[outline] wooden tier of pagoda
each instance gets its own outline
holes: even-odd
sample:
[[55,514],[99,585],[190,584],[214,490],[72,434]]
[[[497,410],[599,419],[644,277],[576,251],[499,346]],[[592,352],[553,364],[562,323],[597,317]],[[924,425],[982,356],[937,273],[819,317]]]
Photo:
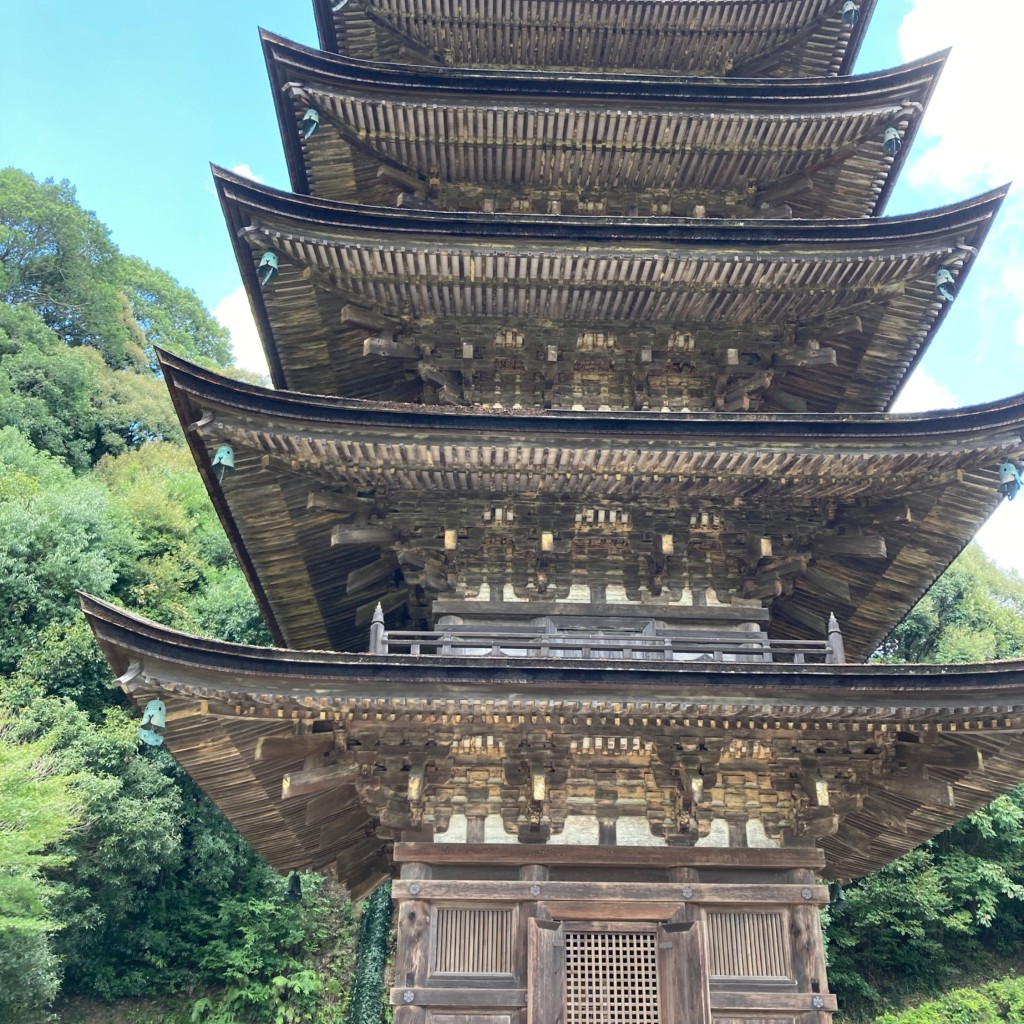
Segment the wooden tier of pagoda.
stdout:
[[[950,296],[936,288],[937,274],[949,273],[953,290],[961,284],[1005,195],[1005,189],[926,214],[881,219],[757,221],[460,213],[348,204],[282,193],[217,169],[215,178],[276,386],[309,393],[410,402],[608,409],[850,412],[879,411],[887,407],[945,316]],[[266,286],[259,284],[258,267],[270,252],[278,269]]]
[[[441,599],[459,601],[459,614],[495,624],[513,618],[597,614],[673,622],[695,605],[736,617],[768,610],[772,638],[823,638],[831,611],[840,618],[851,656],[865,659],[967,543],[997,505],[999,464],[1024,457],[1024,398],[945,414],[812,416],[612,413],[470,410],[296,395],[240,384],[163,354],[160,362],[198,466],[278,642],[292,648],[367,649],[368,625],[379,600],[392,623],[420,629],[437,626]],[[220,480],[212,461],[221,445],[232,447],[235,470]]]
[[1016,784],[1024,774],[1024,662],[944,666],[801,664],[727,662],[490,657],[485,663],[465,657],[314,653],[247,647],[180,634],[94,599],[84,599],[85,612],[122,686],[140,709],[155,698],[167,704],[166,746],[269,862],[281,868],[333,868],[357,894],[389,872],[394,840],[585,845],[714,848],[709,852],[779,856],[817,844],[824,853],[823,876],[846,879],[874,871]]
[[449,0],[313,0],[322,49],[362,59],[417,65],[489,66],[503,68],[545,68],[554,70],[645,71],[694,76],[756,78],[834,76],[850,73],[876,0],[857,0],[855,21],[845,18],[842,0],[600,0],[491,0],[485,3],[456,4]]
[[420,204],[452,210],[630,214],[754,218],[867,216],[882,211],[945,60],[943,54],[891,71],[852,78],[803,80],[707,80],[659,76],[427,69],[330,56],[263,32],[263,41],[294,192],[351,202]]

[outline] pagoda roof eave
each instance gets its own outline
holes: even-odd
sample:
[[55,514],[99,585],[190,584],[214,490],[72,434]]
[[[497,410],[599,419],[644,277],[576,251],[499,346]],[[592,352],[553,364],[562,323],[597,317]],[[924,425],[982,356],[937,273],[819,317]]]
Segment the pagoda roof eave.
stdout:
[[[838,745],[849,745],[862,771],[827,779],[835,805],[818,835],[828,878],[859,877],[909,850],[1019,782],[1024,772],[1024,661],[975,664],[790,666],[767,664],[604,662],[488,658],[484,673],[479,658],[388,656],[284,651],[239,645],[182,634],[82,594],[82,609],[121,686],[140,711],[153,698],[166,703],[165,747],[277,870],[334,867],[355,894],[363,893],[388,870],[391,843],[416,824],[406,786],[411,766],[428,760],[440,774],[427,776],[431,806],[442,806],[444,771],[484,729],[495,742],[473,758],[500,768],[528,730],[547,729],[562,745],[599,725],[602,743],[640,744],[651,764],[679,768],[679,736],[700,737],[702,756],[714,768],[723,745],[756,739],[768,756],[760,770],[774,772],[784,791],[791,784],[794,753],[810,771]],[[608,758],[570,748],[565,764],[582,779],[607,766]],[[303,750],[331,750],[320,770],[307,772]],[[382,786],[390,800],[387,818],[378,816]],[[812,823],[822,817],[811,809],[794,810]]]
[[1018,436],[1024,431],[1024,393],[976,406],[916,413],[828,413],[820,414],[556,410],[530,409],[496,411],[478,407],[432,406],[305,394],[251,384],[207,370],[160,349],[157,357],[173,394],[186,392],[198,404],[215,403],[282,424],[288,421],[309,432],[344,430],[356,426],[413,432],[421,436],[467,433],[477,437],[531,438],[570,435],[578,438],[655,439],[739,445],[785,443],[802,440],[830,443],[863,452],[865,448],[889,450],[894,443],[922,446],[950,444],[983,444]]
[[384,207],[334,201],[285,191],[256,183],[219,166],[211,165],[217,190],[231,226],[238,220],[233,211],[242,209],[293,220],[304,225],[346,232],[383,233],[419,238],[434,236],[478,239],[499,245],[503,240],[562,241],[578,244],[643,245],[663,244],[681,247],[758,245],[779,247],[791,244],[883,244],[903,239],[965,229],[965,221],[990,220],[1009,192],[1009,183],[965,200],[920,213],[874,218],[745,221],[654,217],[637,218],[594,215],[495,214]]
[[[687,510],[721,508],[739,532],[778,529],[769,523],[795,515],[811,531],[796,555],[798,573],[812,549],[819,569],[848,581],[845,596],[798,587],[773,614],[771,632],[782,637],[821,639],[829,612],[838,613],[852,657],[866,659],[967,543],[998,503],[998,463],[1023,457],[1024,397],[941,414],[796,416],[736,414],[663,415],[463,412],[274,392],[235,382],[161,353],[162,368],[200,473],[277,642],[299,648],[364,646],[372,606],[391,592],[387,580],[349,593],[344,580],[373,561],[372,548],[330,545],[333,489],[353,494],[397,487],[388,504],[412,494],[429,522],[445,519],[437,505],[452,469],[434,463],[429,452],[473,451],[474,465],[485,465],[491,451],[503,452],[499,481],[473,488],[452,482],[469,523],[495,500],[512,500],[521,488],[520,477],[540,492],[530,499],[531,508],[570,500],[583,507],[594,503],[603,467],[617,464],[612,504],[626,496],[636,516],[652,519],[639,538],[660,521],[675,521],[672,479],[686,480]],[[821,503],[836,500],[849,527],[875,534],[837,562],[829,552],[834,532],[822,518]],[[241,473],[225,487],[211,467],[214,452],[221,443],[233,444]],[[561,471],[533,479],[539,452],[545,465],[595,465],[566,479]],[[724,551],[721,586],[739,594],[746,585]],[[360,454],[353,465],[322,457],[342,438]],[[670,606],[649,605],[650,615],[668,614]],[[637,458],[653,460],[646,470],[630,467]],[[556,503],[543,516],[566,517]],[[532,534],[519,542],[527,549],[537,540]],[[388,529],[406,530],[397,518]]]
[[805,700],[819,712],[827,700],[830,713],[852,721],[863,715],[895,715],[901,706],[920,706],[919,721],[940,721],[977,703],[977,714],[1010,713],[1024,717],[1024,659],[950,664],[821,664],[701,662],[614,661],[580,659],[389,654],[298,650],[233,643],[178,631],[86,593],[79,594],[82,609],[115,672],[123,676],[136,661],[179,667],[182,683],[203,688],[203,696],[229,691],[289,698],[295,708],[310,707],[303,699],[316,696],[353,700],[404,701],[417,696],[426,699],[487,699],[498,693],[567,700],[587,695],[596,703],[623,701],[622,686],[630,687],[629,700],[677,702],[682,699],[720,704],[715,713],[738,701]]
[[772,103],[783,99],[792,105],[853,102],[897,93],[919,79],[923,71],[937,77],[952,50],[947,49],[894,68],[848,76],[789,79],[759,78],[705,78],[671,74],[616,73],[582,71],[569,73],[546,70],[451,67],[428,68],[362,59],[311,48],[262,28],[260,34],[271,79],[288,80],[282,73],[274,73],[275,66],[312,72],[324,78],[388,92],[397,91],[417,93],[516,97],[534,95],[549,99],[572,97],[579,99],[643,99],[653,102]]
[[[740,73],[768,57],[783,50],[787,33],[791,46],[805,36],[815,39],[817,58],[798,65],[795,77],[811,75],[850,75],[876,5],[876,0],[861,0],[858,20],[852,28],[841,25],[837,8],[826,0],[802,7],[797,13],[798,21],[792,19],[785,0],[774,0],[767,12],[763,0],[686,0],[678,4],[683,23],[700,25],[706,37],[701,51],[714,45],[716,19],[723,11],[727,12],[720,27],[733,36],[750,36],[767,26],[779,33],[774,40],[767,31],[763,43],[750,49],[740,61]],[[408,35],[391,23],[377,5],[350,1],[350,5],[339,5],[330,0],[313,0],[321,50],[340,54],[344,48],[338,32],[343,20],[353,12],[343,7],[358,8],[357,14],[382,29],[416,56],[415,62],[443,64],[445,55],[430,53],[429,42]],[[537,61],[516,61],[514,54],[491,52],[486,42],[480,54],[452,53],[453,62],[461,65],[480,64],[503,66],[512,64],[529,65]],[[642,0],[637,3],[622,3],[621,9],[661,9],[663,4]],[[450,8],[424,12],[446,22],[452,21]],[[677,69],[682,74],[709,73],[708,69],[689,66]],[[511,20],[508,10],[493,16],[496,23],[503,24]],[[664,63],[653,64],[648,57],[642,64],[660,71]],[[609,59],[604,55],[600,63],[608,67]],[[718,68],[716,74],[729,74],[725,68]],[[568,23],[579,21],[569,12]],[[634,70],[638,65],[632,60],[628,66]]]
[[[424,69],[333,55],[296,44],[272,33],[260,31],[293,189],[301,193],[313,193],[308,170],[308,144],[299,135],[293,103],[285,88],[319,88],[333,94],[392,98],[401,102],[446,105],[574,104],[640,107],[649,110],[669,108],[675,114],[689,109],[706,117],[712,112],[731,115],[782,112],[795,131],[805,117],[850,113],[854,142],[860,144],[865,111],[884,110],[888,119],[906,117],[902,148],[895,158],[882,156],[880,133],[878,143],[880,188],[867,214],[881,213],[902,167],[949,50],[891,70],[844,78],[786,79],[710,79],[657,75],[561,74],[542,71],[513,72],[454,68]],[[833,151],[844,141],[832,132],[827,139]],[[392,159],[381,153],[383,164]]]
[[[911,262],[919,251],[929,273],[955,259],[959,288],[1008,189],[1000,188],[970,200],[919,215],[875,219],[757,222],[488,214],[462,214],[362,206],[299,196],[253,184],[227,171],[214,168],[215,181],[275,385],[311,391],[317,388],[289,380],[288,353],[281,349],[268,303],[257,279],[254,255],[259,247],[303,245],[313,261],[303,273],[314,274],[312,281],[295,283],[309,291],[316,286],[321,251],[344,244],[351,249],[381,247],[433,252],[440,246],[459,260],[504,253],[509,260],[520,254],[588,260],[603,258],[605,245],[616,261],[662,259],[686,280],[685,260],[707,260],[750,264],[754,253],[773,252],[773,260],[833,260],[828,272],[848,290],[865,274],[866,295],[883,286],[878,318],[886,333],[878,354],[866,357],[873,335],[855,336],[848,347],[846,374],[857,373],[838,400],[840,408],[884,407],[918,360],[946,315],[948,304],[934,305],[932,282],[914,283],[913,304],[903,301],[890,314],[884,290],[894,274],[856,258],[858,253]],[[322,315],[312,294],[305,301],[301,332],[291,316],[284,344],[317,344],[330,355],[338,327],[334,313]],[[665,300],[645,286],[633,301],[651,307],[651,321],[696,319],[705,302],[702,290],[685,299],[675,283]],[[505,283],[478,277],[475,292],[451,296],[444,311],[432,307],[451,283],[421,290],[415,300],[424,306],[419,315],[450,319],[474,314],[480,288],[502,289]],[[600,315],[590,308],[607,286],[589,277],[580,285],[567,281],[558,294],[543,301],[565,303],[579,291],[576,315],[593,323]],[[374,303],[367,280],[350,274],[356,302]],[[337,358],[346,364],[346,379],[368,387],[345,349],[337,349]],[[516,279],[516,287],[541,288],[541,281]],[[544,307],[547,319],[564,319],[566,313]],[[259,246],[246,235],[251,228],[260,232]],[[334,302],[339,311],[346,300],[339,292]]]

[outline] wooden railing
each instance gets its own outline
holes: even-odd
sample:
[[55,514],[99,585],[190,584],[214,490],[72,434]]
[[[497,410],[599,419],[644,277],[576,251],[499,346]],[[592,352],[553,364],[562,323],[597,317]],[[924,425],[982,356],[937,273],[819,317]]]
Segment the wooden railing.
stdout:
[[692,662],[701,661],[748,663],[757,662],[800,664],[843,664],[845,660],[842,637],[834,615],[830,619],[828,639],[819,641],[769,639],[760,634],[665,631],[647,634],[600,631],[546,632],[542,630],[506,630],[469,627],[449,627],[432,631],[387,630],[381,613],[371,624],[370,651],[377,654],[393,654],[505,658],[514,657]]

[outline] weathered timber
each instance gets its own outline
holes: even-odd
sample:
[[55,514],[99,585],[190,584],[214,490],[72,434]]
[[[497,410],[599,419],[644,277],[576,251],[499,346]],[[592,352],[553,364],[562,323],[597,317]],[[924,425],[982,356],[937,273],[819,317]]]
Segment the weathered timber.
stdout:
[[314,0],[322,49],[366,59],[435,65],[520,67],[588,68],[667,72],[689,75],[740,75],[794,77],[842,75],[849,73],[875,5],[873,0],[861,0],[859,21],[851,28],[842,21],[840,8],[829,0],[815,0],[794,6],[789,0],[734,4],[726,8],[701,0],[688,0],[668,6],[646,0],[615,0],[596,9],[584,0],[564,0],[553,8],[506,0],[493,7],[471,4],[456,10],[437,0],[408,5],[400,0],[357,0],[346,5]]
[[352,781],[358,777],[360,773],[358,766],[347,764],[335,765],[284,774],[281,785],[281,800],[317,794],[326,789],[332,789],[344,783]]
[[[720,416],[417,410],[339,399],[300,397],[229,383],[165,355],[162,364],[182,418],[195,423],[207,409],[216,413],[209,426],[190,433],[189,442],[235,545],[258,568],[269,614],[283,624],[282,637],[293,646],[366,648],[366,627],[379,599],[390,615],[406,601],[402,620],[430,629],[429,604],[439,594],[461,592],[470,599],[492,584],[535,609],[549,602],[560,616],[572,586],[616,587],[619,607],[639,606],[659,586],[664,604],[680,604],[688,590],[695,606],[726,608],[750,594],[770,605],[772,639],[823,639],[829,614],[837,613],[851,658],[867,656],[998,504],[998,464],[1022,455],[1020,406],[1013,402],[934,416],[821,418]],[[340,593],[348,575],[370,565],[398,540],[403,580],[387,576],[352,594]],[[222,483],[209,473],[209,461],[223,442],[233,445],[240,470]],[[325,509],[333,501],[351,524],[321,522],[319,536],[312,530],[311,501]],[[750,537],[773,539],[775,564],[751,566]],[[651,539],[672,533],[673,553],[653,564]],[[266,472],[252,474],[247,460],[266,456]],[[333,528],[340,543],[325,551],[324,533]],[[447,551],[443,538],[454,529],[458,546]],[[338,499],[308,496],[318,486]],[[805,575],[811,557],[820,572]]]
[[[331,199],[391,205],[411,198],[445,208],[507,212],[518,207],[553,212],[549,193],[559,190],[558,213],[588,212],[599,194],[603,212],[626,215],[633,204],[644,214],[689,216],[697,205],[709,216],[754,218],[863,216],[881,211],[923,114],[944,59],[941,55],[892,71],[814,84],[784,80],[723,82],[654,76],[518,74],[507,69],[414,69],[331,56],[263,32],[263,43],[295,191]],[[304,112],[312,106],[333,129],[305,138]],[[905,144],[894,160],[880,144],[886,127],[898,127]]]
[[254,757],[255,761],[272,760],[293,760],[319,754],[326,754],[334,748],[336,741],[334,734],[330,733],[309,733],[291,736],[262,736],[257,740]]
[[[755,357],[763,372],[774,356],[797,339],[836,351],[836,365],[780,367],[751,407],[774,408],[770,395],[780,387],[818,412],[884,409],[936,330],[948,307],[934,299],[934,276],[941,267],[963,282],[1004,192],[913,218],[763,221],[569,215],[547,218],[530,215],[389,209],[288,196],[218,171],[216,180],[277,387],[371,398],[405,380],[403,360],[369,361],[362,354],[367,332],[339,325],[341,310],[356,303],[402,323],[402,342],[431,348],[430,365],[451,378],[446,395],[471,371],[473,401],[507,405],[599,408],[706,409],[715,407],[721,353],[732,349]],[[279,254],[280,272],[265,290],[256,278],[256,263],[269,248]],[[302,274],[317,267],[329,291],[315,288]],[[553,346],[561,356],[548,379],[546,353]],[[503,340],[512,329],[523,344],[509,349]],[[437,402],[427,381],[420,400]],[[647,347],[653,355],[650,364],[636,358]],[[333,268],[342,262],[350,268],[342,279]],[[693,347],[677,347],[683,334],[693,339]],[[474,348],[470,367],[463,355],[467,344]],[[727,380],[722,394],[739,386]],[[862,329],[849,329],[856,316]]]

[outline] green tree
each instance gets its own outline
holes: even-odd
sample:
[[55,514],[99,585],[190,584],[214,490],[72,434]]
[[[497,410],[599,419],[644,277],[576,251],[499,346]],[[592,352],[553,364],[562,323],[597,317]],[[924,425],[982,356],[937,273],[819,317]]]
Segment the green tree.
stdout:
[[0,428],[0,606],[5,610],[0,619],[0,674],[12,673],[37,636],[52,623],[69,624],[76,618],[75,589],[84,589],[102,595],[109,592],[130,552],[130,543],[104,488],[92,479],[75,477],[61,461],[38,451],[15,428]]
[[135,320],[146,339],[146,349],[150,367],[155,373],[157,369],[153,351],[156,346],[185,357],[208,365],[228,367],[233,361],[229,332],[212,317],[193,290],[184,288],[168,274],[135,257],[122,259],[121,280]]
[[387,882],[377,887],[364,903],[356,953],[356,970],[346,1016],[346,1024],[382,1024],[384,1015],[384,973],[388,957],[391,935],[392,914],[391,885]]
[[[342,982],[351,961],[351,908],[322,878],[307,876],[300,905],[284,901],[284,883],[231,827],[164,750],[139,750],[136,713],[110,684],[109,670],[77,609],[76,588],[121,602],[177,628],[245,642],[270,642],[258,610],[187,451],[154,360],[154,345],[214,366],[231,362],[227,335],[192,293],[161,271],[118,252],[101,222],[79,206],[72,186],[0,171],[0,607],[0,700],[14,709],[3,742],[25,751],[44,743],[51,778],[73,778],[85,823],[43,850],[32,883],[50,887],[44,909],[56,928],[17,932],[0,924],[0,1020],[34,1021],[63,974],[63,993],[103,998],[211,990],[194,1003],[195,1018],[226,1024],[338,1019],[347,989]],[[6,837],[4,762],[0,755],[0,844]],[[6,881],[6,852],[0,845],[0,883]]]
[[0,305],[0,425],[16,426],[38,448],[61,458],[78,473],[85,472],[103,456],[131,450],[151,440],[168,439],[181,444],[181,433],[164,385],[150,374],[112,369],[105,364],[99,352],[88,347],[68,348],[29,305]]
[[27,744],[13,739],[9,728],[10,712],[0,705],[0,899],[0,1020],[27,1022],[45,1019],[45,1010],[56,994],[60,978],[59,963],[50,946],[49,933],[58,925],[52,913],[57,887],[45,871],[66,864],[65,858],[51,851],[80,823],[81,807],[74,788],[76,779],[56,770],[49,756],[52,744],[48,736]]
[[972,544],[940,578],[882,645],[879,653],[881,660],[903,662],[957,663],[1008,658],[1024,654],[1024,582],[1016,575],[1003,572]]
[[136,258],[123,256],[111,240],[107,229],[94,214],[82,209],[70,182],[39,181],[24,172],[10,168],[0,171],[0,301],[30,306],[65,345],[95,347],[112,368],[153,366],[153,346],[162,345],[186,357],[224,367],[232,362],[228,332],[211,316],[194,293],[178,284],[171,276]]
[[38,182],[26,173],[10,168],[0,171],[0,295],[6,303],[29,305],[67,345],[89,345],[99,350],[111,366],[123,366],[141,354],[135,346],[119,281],[119,255],[106,229],[95,216],[80,207],[70,182]]

